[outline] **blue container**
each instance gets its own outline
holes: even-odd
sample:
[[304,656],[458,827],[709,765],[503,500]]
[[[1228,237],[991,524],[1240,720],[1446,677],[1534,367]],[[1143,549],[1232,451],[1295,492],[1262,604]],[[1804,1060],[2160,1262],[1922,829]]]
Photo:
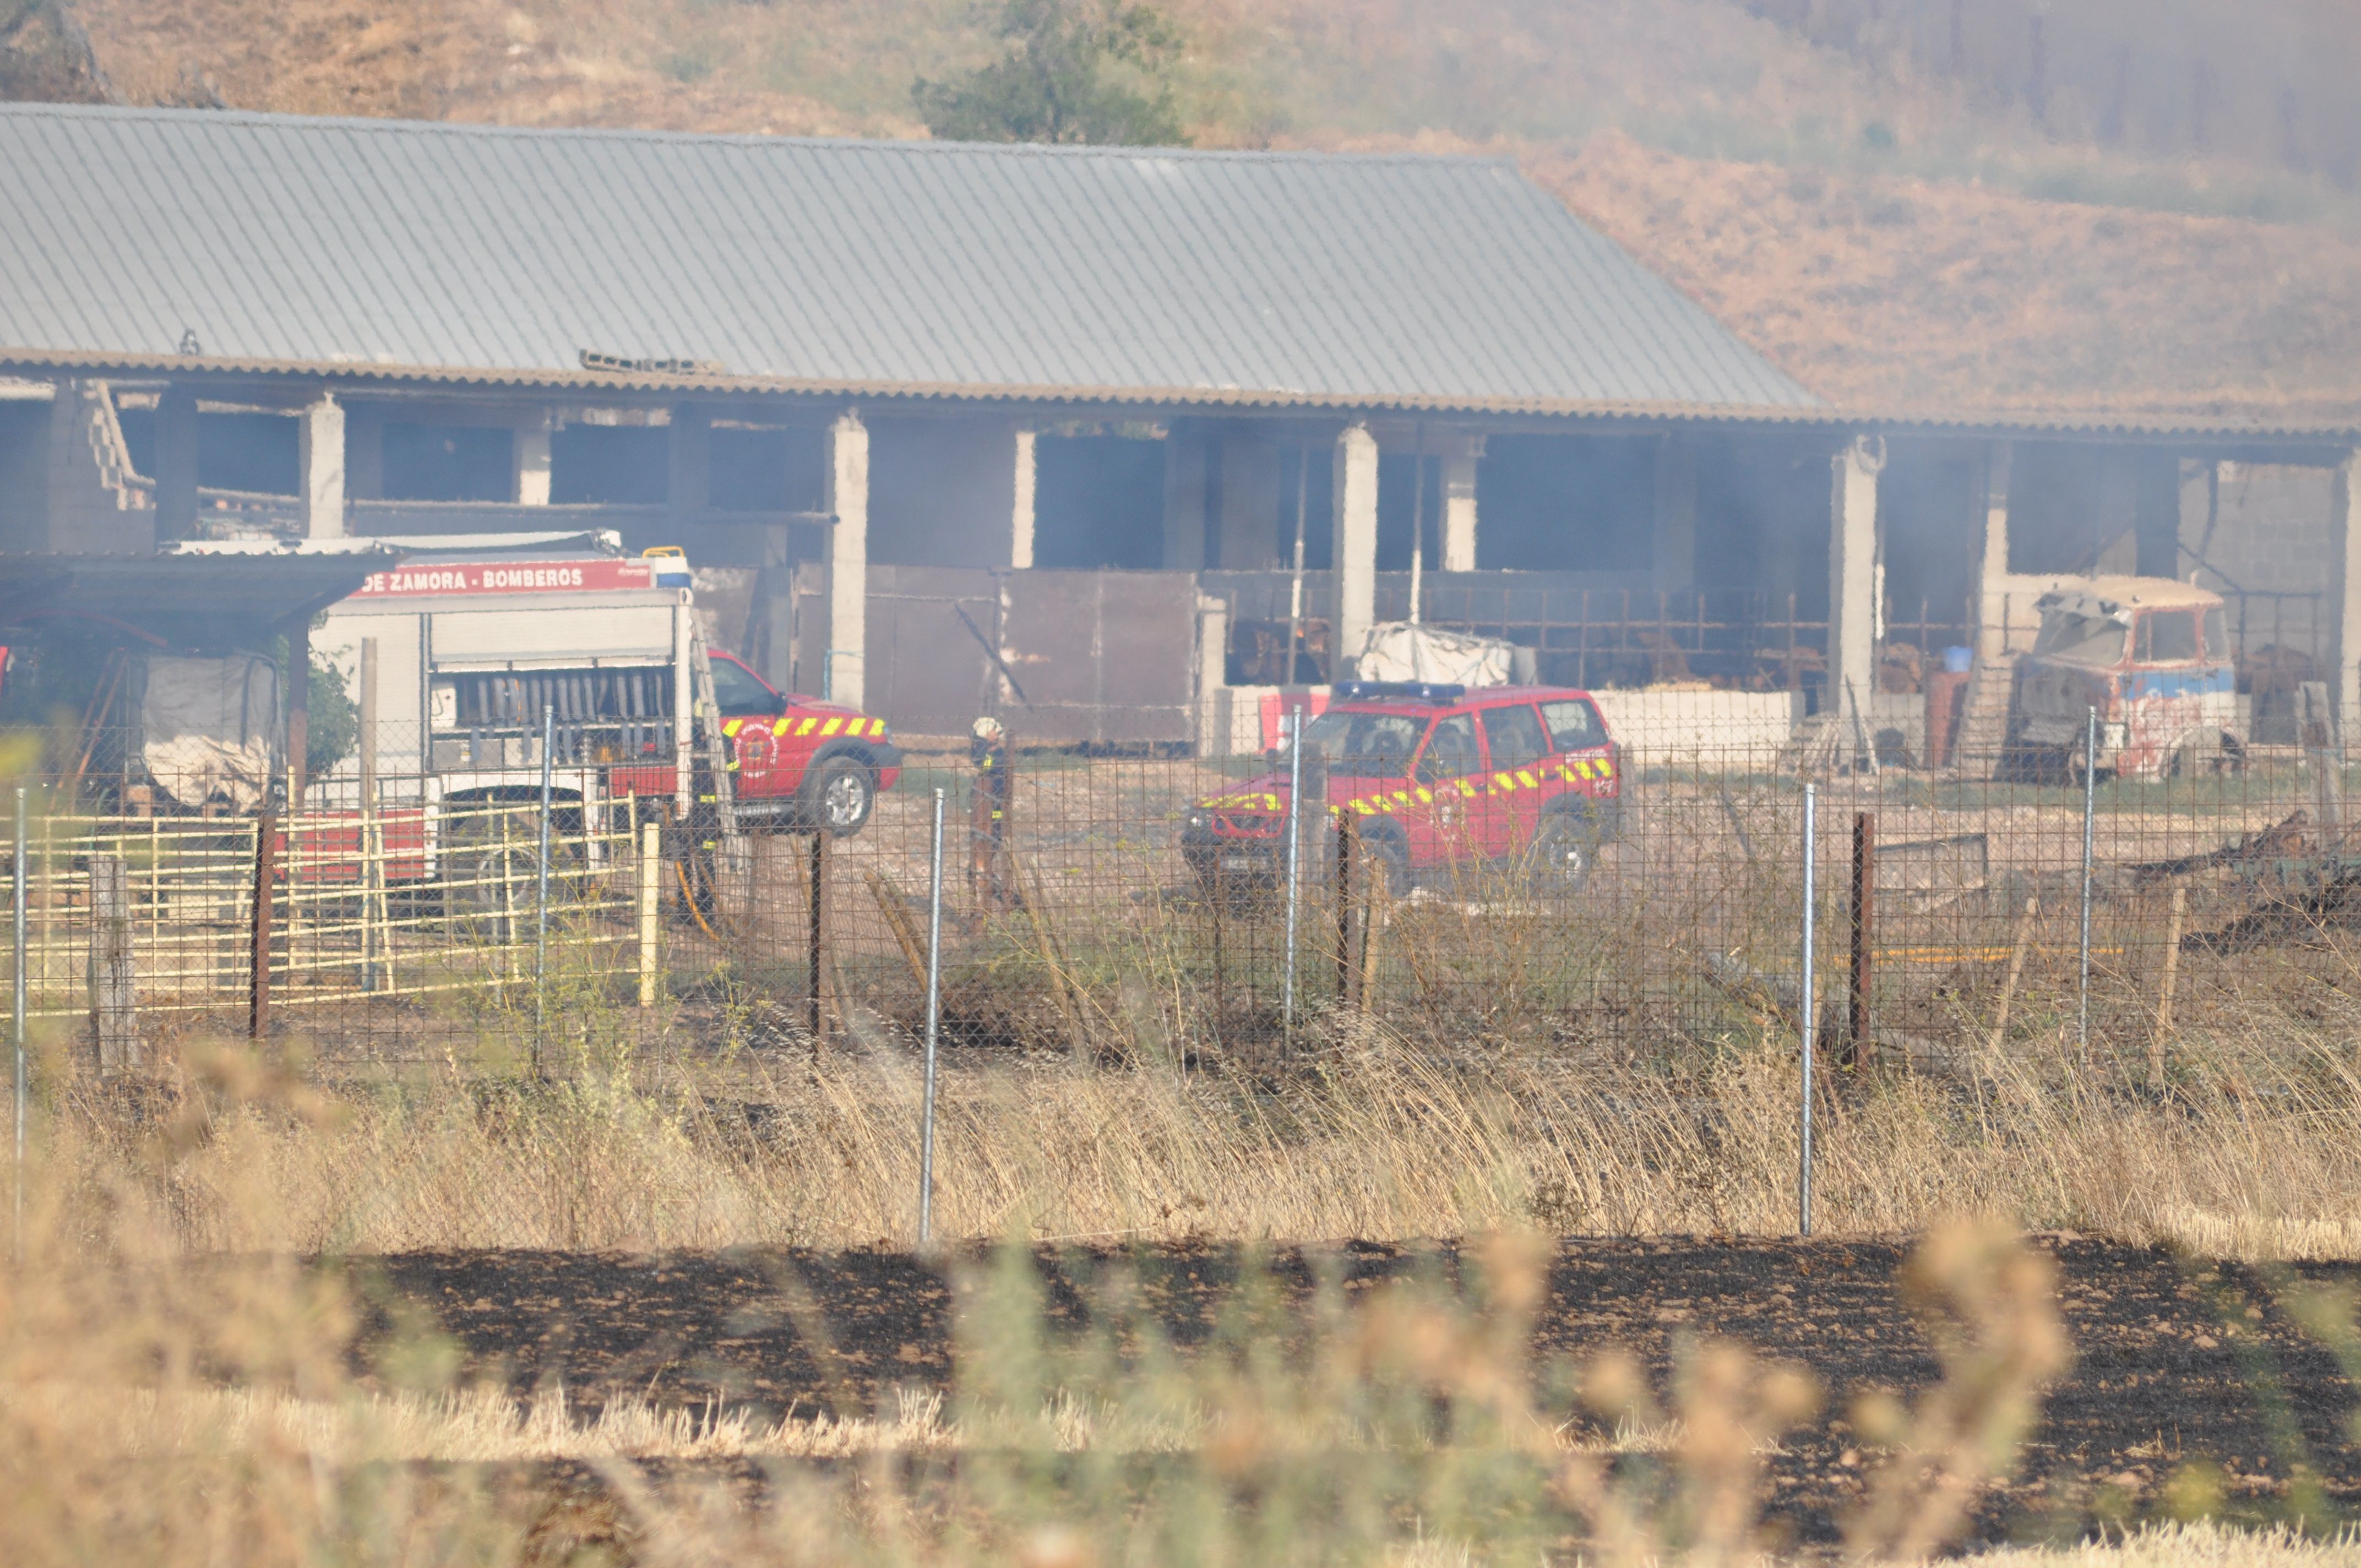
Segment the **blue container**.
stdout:
[[1942,650],[1942,667],[1947,674],[1968,674],[1972,669],[1973,652],[1971,648],[1961,646],[1951,646]]

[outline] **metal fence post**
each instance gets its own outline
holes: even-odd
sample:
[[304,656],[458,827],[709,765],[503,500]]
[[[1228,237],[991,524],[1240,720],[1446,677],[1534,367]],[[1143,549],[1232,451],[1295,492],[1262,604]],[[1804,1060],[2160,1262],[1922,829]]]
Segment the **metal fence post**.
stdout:
[[1336,987],[1337,1003],[1340,1008],[1353,1005],[1355,914],[1352,899],[1352,879],[1356,867],[1355,824],[1349,813],[1338,817],[1335,832],[1334,886],[1337,948],[1336,959],[1337,975]]
[[538,1079],[544,1071],[543,1050],[546,1008],[546,970],[552,828],[554,704],[544,703],[541,754],[541,777],[539,799],[536,912],[535,1023],[532,1064],[534,1076]]
[[248,1037],[259,1041],[268,1033],[270,995],[270,952],[278,829],[275,815],[266,807],[258,817],[251,911]]
[[918,1224],[918,1244],[922,1248],[930,1245],[939,1021],[945,792],[938,787],[933,793],[926,1007]]
[[2079,952],[2078,1004],[2078,1048],[2087,1058],[2089,1044],[2090,989],[2093,890],[2095,766],[2098,722],[2095,706],[2087,710],[2081,861],[2081,895]]
[[14,1157],[12,1256],[21,1263],[27,1129],[27,791],[21,784],[16,788],[12,893],[13,961],[12,968],[12,1038],[14,1049]]
[[660,885],[662,825],[655,820],[642,824],[639,835],[638,894],[638,1003],[643,1008],[653,1006],[655,998],[659,930],[658,911]]
[[1811,1234],[1813,1147],[1813,1080],[1817,1025],[1815,987],[1816,866],[1816,784],[1805,784],[1802,830],[1802,891],[1800,995],[1801,1033],[1800,1153],[1798,1178],[1798,1233],[1806,1239]]
[[816,1048],[824,1037],[823,987],[825,952],[826,846],[828,835],[825,828],[814,828],[809,847],[808,906],[808,1024]]
[[1858,1069],[1877,1060],[1872,1003],[1874,959],[1876,822],[1875,813],[1857,812],[1854,820],[1847,1061],[1842,1065]]
[[[1285,715],[1290,753],[1288,806],[1286,810],[1284,945],[1282,1014],[1282,1047],[1291,1054],[1295,1012],[1299,929],[1299,905],[1301,872],[1301,825],[1302,710],[1295,709]],[[1300,591],[1301,565],[1299,559],[1297,572]],[[1288,658],[1294,659],[1292,641]],[[1298,534],[1301,531],[1299,505]]]

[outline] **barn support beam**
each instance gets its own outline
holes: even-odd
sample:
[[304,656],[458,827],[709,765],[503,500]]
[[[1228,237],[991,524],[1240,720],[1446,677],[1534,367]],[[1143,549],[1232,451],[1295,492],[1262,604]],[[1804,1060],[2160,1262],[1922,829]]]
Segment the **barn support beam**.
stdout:
[[1878,476],[1885,460],[1882,438],[1863,435],[1851,440],[1832,460],[1833,484],[1829,563],[1828,708],[1844,718],[1846,745],[1853,744],[1855,722],[1863,735],[1868,733],[1867,707],[1873,687],[1878,611],[1877,510]]
[[1973,604],[1977,623],[1974,639],[1977,658],[1989,663],[2007,651],[2004,644],[2008,629],[2010,494],[2013,456],[2012,444],[1996,440],[1987,444],[1983,465],[1980,534],[1977,539],[1974,566]]
[[339,539],[346,533],[346,411],[333,395],[325,393],[302,410],[299,418],[299,474],[306,537],[313,539]]
[[1477,570],[1478,513],[1477,509],[1477,466],[1483,451],[1484,436],[1477,434],[1466,436],[1456,448],[1446,452],[1442,460],[1442,571],[1465,572]]
[[848,411],[830,425],[828,446],[828,510],[834,515],[826,547],[829,603],[829,642],[821,676],[824,696],[857,707],[865,702],[866,581],[869,494],[869,433],[857,411]]
[[1332,656],[1337,679],[1348,676],[1373,621],[1378,527],[1378,444],[1366,423],[1348,426],[1337,438],[1334,456]]
[[516,501],[525,506],[545,506],[551,504],[552,475],[553,419],[546,411],[515,427],[513,441]]
[[1035,563],[1035,544],[1038,516],[1038,433],[1029,428],[1019,427],[1014,433],[1014,466],[1009,563],[1013,569],[1031,569]]

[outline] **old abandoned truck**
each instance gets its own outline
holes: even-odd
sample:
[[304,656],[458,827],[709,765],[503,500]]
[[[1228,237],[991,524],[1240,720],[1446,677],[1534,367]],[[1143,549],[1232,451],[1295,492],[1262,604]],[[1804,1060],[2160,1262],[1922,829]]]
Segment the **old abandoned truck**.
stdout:
[[2041,619],[2035,647],[2018,664],[2012,705],[2008,750],[2022,775],[2080,777],[2085,765],[2092,714],[2096,714],[2095,767],[2102,776],[2155,779],[2216,763],[2235,742],[2235,674],[2223,598],[2208,590],[2170,579],[2118,576],[2092,578],[2046,593],[2036,604]]
[[[329,609],[313,644],[336,662],[357,703],[377,718],[373,764],[390,813],[414,802],[428,820],[455,807],[538,800],[545,735],[554,795],[570,819],[608,829],[702,804],[725,828],[857,833],[870,817],[877,793],[895,784],[901,758],[882,720],[840,704],[777,692],[733,654],[706,646],[686,563],[675,554],[626,558],[607,535],[566,542],[431,538],[393,541],[405,557]],[[315,787],[329,805],[354,784],[350,763]],[[360,654],[365,641],[376,650],[368,670]]]

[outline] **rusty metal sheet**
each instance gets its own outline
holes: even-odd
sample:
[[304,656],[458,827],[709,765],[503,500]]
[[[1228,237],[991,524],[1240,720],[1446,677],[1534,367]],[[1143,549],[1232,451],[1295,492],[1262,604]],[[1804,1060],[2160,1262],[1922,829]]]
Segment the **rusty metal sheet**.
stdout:
[[1025,700],[1013,705],[1010,719],[1025,738],[1045,743],[1151,744],[1189,742],[1195,735],[1193,676],[1196,630],[1196,582],[1192,574],[1178,572],[1095,571],[1033,571],[1005,573],[1001,651],[1012,675],[1024,689]]
[[937,737],[964,735],[978,715],[992,709],[994,694],[990,644],[999,615],[1000,591],[995,573],[986,569],[873,565],[870,569],[866,634],[866,707],[899,732]]

